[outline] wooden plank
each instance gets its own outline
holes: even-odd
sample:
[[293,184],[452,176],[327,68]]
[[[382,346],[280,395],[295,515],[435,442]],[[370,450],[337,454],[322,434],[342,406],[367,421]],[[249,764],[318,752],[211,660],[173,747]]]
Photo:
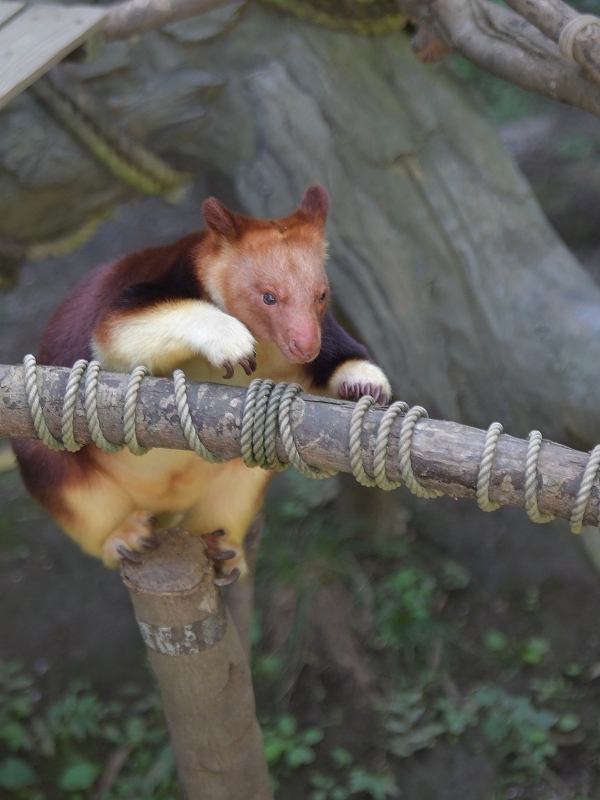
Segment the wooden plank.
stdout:
[[102,28],[107,17],[105,9],[89,6],[67,6],[38,4],[29,7],[19,15],[0,28],[0,108]]
[[26,4],[24,1],[8,0],[2,0],[0,3],[0,25],[2,25],[24,8]]

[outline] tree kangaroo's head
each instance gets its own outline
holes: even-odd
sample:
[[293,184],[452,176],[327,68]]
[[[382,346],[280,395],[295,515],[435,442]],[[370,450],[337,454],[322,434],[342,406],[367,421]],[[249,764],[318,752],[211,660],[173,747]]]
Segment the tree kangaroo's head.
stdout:
[[321,349],[321,325],[329,300],[329,284],[324,267],[326,248],[324,231],[328,207],[328,194],[322,186],[315,185],[308,188],[295,212],[284,219],[262,220],[235,214],[212,196],[203,203],[202,210],[209,234],[208,256],[201,259],[199,265],[200,275],[214,302],[226,312],[245,324],[258,342],[273,342],[287,360],[296,363],[311,362]]

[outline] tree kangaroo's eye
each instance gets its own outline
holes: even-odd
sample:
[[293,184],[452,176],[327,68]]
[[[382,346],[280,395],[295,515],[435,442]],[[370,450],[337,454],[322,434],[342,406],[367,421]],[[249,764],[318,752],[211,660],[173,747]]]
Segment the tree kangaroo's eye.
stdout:
[[262,297],[263,302],[267,305],[268,305],[272,306],[277,304],[277,300],[273,294],[269,293],[265,293]]
[[317,302],[320,304],[324,302],[328,293],[324,292],[318,297]]

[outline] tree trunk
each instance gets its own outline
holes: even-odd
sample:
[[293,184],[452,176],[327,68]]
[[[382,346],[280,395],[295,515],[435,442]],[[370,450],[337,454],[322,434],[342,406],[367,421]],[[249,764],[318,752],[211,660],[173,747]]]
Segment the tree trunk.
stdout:
[[[390,376],[398,397],[425,405],[432,415],[484,427],[497,418],[511,434],[522,435],[535,426],[549,437],[581,445],[600,440],[599,390],[595,370],[600,358],[600,292],[564,246],[544,218],[528,186],[495,133],[444,66],[426,66],[417,61],[404,34],[374,38],[332,31],[251,5],[232,28],[209,40],[190,21],[146,34],[138,41],[110,43],[96,64],[69,67],[108,108],[114,121],[179,167],[216,169],[234,189],[241,208],[254,215],[269,216],[289,214],[309,182],[322,181],[331,193],[332,208],[328,230],[331,247],[329,270],[338,307]],[[0,208],[11,195],[12,214],[1,223],[0,236],[39,236],[77,219],[83,203],[87,210],[122,192],[28,97],[18,99],[0,114],[0,127],[18,118],[23,142],[9,151],[7,134],[0,137],[0,157],[9,191],[0,189]],[[60,188],[33,167],[31,137],[44,130],[50,172],[63,177]],[[24,124],[35,117],[33,132]]]

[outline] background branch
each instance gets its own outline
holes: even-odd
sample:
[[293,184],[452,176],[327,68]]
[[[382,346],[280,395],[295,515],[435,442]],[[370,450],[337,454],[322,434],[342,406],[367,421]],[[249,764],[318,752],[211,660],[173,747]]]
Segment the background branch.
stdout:
[[125,2],[118,3],[107,7],[108,15],[108,20],[103,32],[108,40],[127,38],[153,28],[157,28],[174,21],[198,15],[223,6],[231,4],[231,0],[125,0]]
[[[581,15],[576,10],[561,0],[507,0],[507,4],[525,19],[531,23],[551,40],[558,43],[562,32],[567,24]],[[600,83],[600,26],[590,26],[583,29],[575,36],[573,46],[573,58],[581,67],[585,75],[593,82]]]
[[[426,63],[441,60],[453,49],[484,69],[525,88],[580,107],[600,117],[600,88],[591,85],[586,77],[596,84],[600,83],[600,30],[591,28],[576,37],[573,53],[578,64],[571,62],[560,53],[557,44],[562,30],[568,22],[580,15],[561,0],[508,0],[516,14],[488,0],[435,0],[426,4],[408,0],[399,0],[399,6],[414,19],[422,19],[423,25],[412,43],[416,54]],[[107,40],[120,39],[230,4],[232,0],[126,0],[108,7],[109,18],[104,31]]]
[[[487,71],[513,83],[563,102],[579,106],[600,117],[600,88],[586,80],[577,64],[571,62],[560,53],[558,46],[536,27],[521,16],[488,0],[434,0],[428,4],[424,25],[430,28],[432,24],[444,43]],[[433,48],[429,32],[426,48],[421,44],[425,34],[416,37],[412,48],[425,62]],[[526,5],[526,0],[511,0],[511,5],[522,2]],[[570,9],[576,17],[577,12]]]

